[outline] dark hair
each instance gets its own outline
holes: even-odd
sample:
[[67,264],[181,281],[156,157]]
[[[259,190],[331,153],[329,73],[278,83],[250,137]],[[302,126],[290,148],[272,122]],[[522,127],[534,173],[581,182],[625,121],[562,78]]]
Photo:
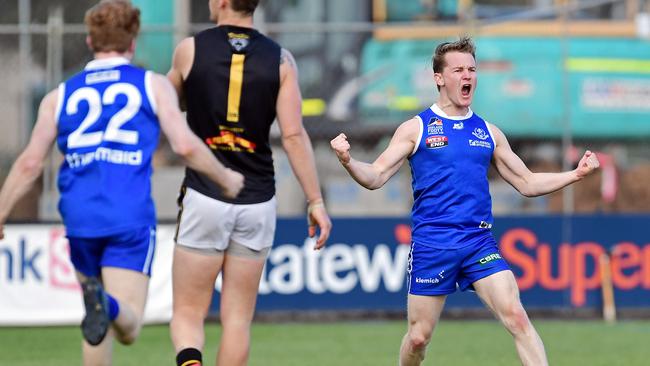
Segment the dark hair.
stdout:
[[462,36],[458,41],[452,42],[445,42],[438,45],[435,50],[432,59],[432,65],[434,73],[440,73],[446,65],[445,55],[450,52],[454,52],[469,53],[475,58],[475,46],[471,38],[466,36]]
[[261,0],[230,0],[231,7],[234,11],[248,15],[252,15],[254,12],[260,1]]
[[140,10],[132,5],[129,0],[105,0],[100,2],[88,10],[85,15],[84,21],[87,27],[90,38],[91,47],[94,52],[108,52],[112,51],[123,52],[127,51],[132,42],[137,36],[140,26]]

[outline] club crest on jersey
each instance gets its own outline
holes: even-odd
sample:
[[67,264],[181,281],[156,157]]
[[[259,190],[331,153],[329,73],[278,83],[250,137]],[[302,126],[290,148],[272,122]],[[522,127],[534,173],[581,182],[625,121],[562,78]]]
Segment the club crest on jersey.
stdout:
[[475,128],[472,133],[473,135],[482,140],[486,140],[489,136],[483,129],[479,128]]
[[425,141],[427,148],[433,149],[442,148],[448,145],[448,137],[446,136],[428,136]]
[[229,32],[228,35],[228,40],[232,47],[238,52],[243,50],[249,43],[249,39],[250,37],[246,34]]
[[444,133],[442,120],[436,117],[432,117],[429,121],[427,125],[427,134],[430,135],[436,135],[443,134]]

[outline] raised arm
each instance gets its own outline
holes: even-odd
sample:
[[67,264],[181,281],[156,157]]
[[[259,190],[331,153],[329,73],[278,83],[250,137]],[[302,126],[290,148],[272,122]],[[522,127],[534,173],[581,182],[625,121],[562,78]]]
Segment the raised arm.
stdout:
[[308,209],[309,235],[314,237],[317,225],[320,229],[320,234],[316,243],[315,250],[323,247],[329,235],[331,228],[331,222],[324,206],[311,142],[302,122],[302,101],[298,81],[298,74],[295,60],[289,51],[282,49],[280,64],[280,87],[276,105],[277,118],[281,132],[283,148],[286,152],[293,171],[299,182],[305,194],[309,204]]
[[531,197],[547,194],[558,190],[568,185],[581,180],[599,167],[599,162],[595,154],[588,150],[584,154],[579,163],[576,169],[570,171],[555,173],[534,173],[529,170],[523,162],[512,150],[503,132],[495,126],[490,123],[490,127],[496,142],[496,146],[493,157],[493,161],[500,175],[511,185],[524,196]]
[[183,110],[185,105],[184,100],[183,83],[187,78],[191,70],[194,59],[194,39],[192,36],[181,41],[177,46],[173,54],[172,65],[167,74],[167,77],[173,85],[178,97]]
[[401,166],[406,158],[414,151],[416,141],[419,135],[419,120],[414,118],[403,123],[396,130],[388,146],[372,164],[359,161],[352,158],[350,154],[350,145],[345,134],[342,133],[331,141],[331,146],[337,155],[340,162],[354,180],[362,186],[372,190],[380,188],[393,176]]
[[56,137],[57,131],[55,117],[55,113],[58,96],[57,89],[47,94],[42,101],[40,105],[37,120],[33,129],[29,143],[14,163],[0,191],[0,239],[4,238],[3,226],[16,202],[24,196],[33,187],[34,183],[43,171],[43,163],[51,148]]
[[161,127],[175,153],[182,157],[188,166],[204,174],[222,188],[224,195],[230,198],[235,198],[243,187],[244,178],[241,174],[223,166],[215,157],[209,149],[191,130],[184,119],[178,106],[177,96],[170,82],[162,75],[154,74],[152,79],[157,108],[157,112]]

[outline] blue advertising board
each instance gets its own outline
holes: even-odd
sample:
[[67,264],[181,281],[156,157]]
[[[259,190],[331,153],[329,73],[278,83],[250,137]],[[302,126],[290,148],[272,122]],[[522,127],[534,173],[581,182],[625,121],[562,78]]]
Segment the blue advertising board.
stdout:
[[[549,308],[558,307],[599,307],[601,303],[599,258],[602,253],[611,252],[611,266],[617,306],[622,307],[650,307],[650,215],[590,215],[586,216],[496,217],[493,231],[503,256],[510,264],[520,286],[522,300],[527,307]],[[406,305],[407,284],[406,270],[410,239],[409,218],[388,218],[354,219],[333,219],[334,228],[326,249],[319,251],[313,251],[313,240],[306,238],[306,224],[304,219],[279,219],[275,243],[267,262],[261,282],[257,307],[258,311],[323,310],[404,310]],[[448,297],[447,307],[482,307],[474,292],[452,294]],[[215,291],[212,312],[218,312],[219,292]]]

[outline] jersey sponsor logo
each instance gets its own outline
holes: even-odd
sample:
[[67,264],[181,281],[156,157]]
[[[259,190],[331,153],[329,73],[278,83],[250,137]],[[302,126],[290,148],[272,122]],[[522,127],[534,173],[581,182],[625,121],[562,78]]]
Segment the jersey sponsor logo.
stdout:
[[486,131],[480,128],[475,128],[472,133],[473,135],[482,140],[486,140],[489,136],[486,132]]
[[229,32],[228,35],[228,40],[232,47],[238,52],[242,51],[245,47],[246,48],[249,43],[249,39],[250,37],[246,34]]
[[453,129],[456,130],[462,130],[464,128],[464,124],[461,120],[461,122],[455,123],[453,125]]
[[432,117],[429,121],[428,125],[431,126],[431,125],[435,125],[442,126],[443,124],[442,120],[436,117]]
[[492,147],[491,143],[486,141],[469,139],[469,145],[475,147],[481,147],[488,148],[492,148]]
[[427,125],[427,134],[430,135],[437,135],[442,134],[444,133],[443,124],[442,120],[436,117],[432,117],[429,121]]
[[242,128],[229,128],[224,126],[220,126],[220,136],[208,137],[205,141],[212,150],[219,150],[254,153],[256,148],[256,144],[238,135],[244,131]]
[[492,254],[491,254],[478,260],[478,262],[482,265],[484,265],[495,260],[497,260],[502,259],[502,258],[499,253],[494,253]]
[[446,136],[428,136],[425,141],[427,148],[433,149],[440,148],[444,147],[448,145],[448,137]]
[[127,165],[138,166],[142,164],[142,150],[132,151],[117,150],[104,147],[99,147],[94,151],[83,153],[76,153],[66,154],[65,158],[70,168],[79,168],[88,165],[95,161],[101,161],[121,165]]

